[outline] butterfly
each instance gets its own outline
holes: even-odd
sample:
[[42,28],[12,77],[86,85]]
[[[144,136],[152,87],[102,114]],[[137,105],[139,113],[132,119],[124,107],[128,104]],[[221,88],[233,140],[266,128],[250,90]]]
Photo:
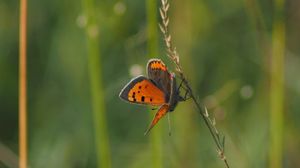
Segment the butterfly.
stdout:
[[175,108],[179,101],[183,101],[186,99],[180,95],[179,90],[180,87],[177,88],[175,74],[169,72],[165,64],[159,59],[150,59],[147,64],[147,73],[148,77],[142,76],[138,76],[132,79],[121,91],[119,95],[121,99],[131,103],[137,104],[154,106],[159,108],[154,117],[154,118],[145,133],[145,135],[157,124],[159,120],[167,114],[167,112],[172,112]]

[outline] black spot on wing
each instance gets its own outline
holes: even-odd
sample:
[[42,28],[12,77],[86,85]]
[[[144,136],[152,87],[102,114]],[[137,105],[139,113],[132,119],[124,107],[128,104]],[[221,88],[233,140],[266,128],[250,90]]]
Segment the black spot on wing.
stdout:
[[[139,76],[135,78],[130,81],[121,91],[119,95],[120,98],[124,100],[128,101],[129,92],[137,83],[142,81],[145,80],[150,80],[143,76]],[[135,97],[134,95],[133,99]]]

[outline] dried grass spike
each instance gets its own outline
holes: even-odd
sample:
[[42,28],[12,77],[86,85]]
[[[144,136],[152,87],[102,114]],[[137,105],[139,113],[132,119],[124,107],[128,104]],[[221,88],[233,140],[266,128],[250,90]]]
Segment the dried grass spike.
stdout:
[[166,32],[164,29],[164,27],[160,24],[158,24],[160,29],[163,34],[167,33]]
[[160,14],[163,20],[164,20],[166,16],[165,15],[164,11],[160,8],[160,10],[159,8]]
[[167,19],[163,21],[165,26],[168,26],[169,22],[169,18],[165,18]]
[[196,98],[184,74],[180,65],[179,56],[177,52],[175,47],[174,46],[173,48],[171,35],[169,33],[168,26],[169,22],[168,11],[170,6],[168,0],[161,0],[162,5],[159,9],[162,21],[162,24],[159,24],[160,29],[163,34],[166,47],[167,55],[173,62],[175,65],[176,72],[178,73],[183,82],[183,84],[187,89],[191,98],[197,107],[197,108],[209,131],[216,145],[218,154],[224,162],[227,168],[229,168],[226,158],[224,154],[224,146],[225,140],[221,141],[219,136],[219,132],[217,131],[215,119],[211,120],[209,117],[208,111],[207,111],[206,107],[202,108],[200,104]]
[[168,2],[165,6],[165,11],[167,12],[170,6]]

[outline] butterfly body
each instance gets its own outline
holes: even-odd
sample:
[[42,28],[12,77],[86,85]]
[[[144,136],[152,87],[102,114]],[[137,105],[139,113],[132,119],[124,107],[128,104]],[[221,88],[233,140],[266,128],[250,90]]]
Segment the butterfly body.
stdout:
[[147,70],[148,78],[143,76],[139,76],[133,79],[124,87],[120,93],[119,97],[124,100],[131,103],[146,105],[156,106],[160,106],[160,107],[155,116],[146,133],[148,133],[153,126],[168,112],[172,112],[175,108],[178,103],[182,98],[179,93],[179,89],[177,88],[175,74],[169,72],[167,68],[163,62],[159,59],[150,59],[147,65]]

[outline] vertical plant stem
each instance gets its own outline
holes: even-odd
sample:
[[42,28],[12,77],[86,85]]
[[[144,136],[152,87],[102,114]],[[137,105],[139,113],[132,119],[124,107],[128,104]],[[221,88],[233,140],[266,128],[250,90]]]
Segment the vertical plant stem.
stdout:
[[90,90],[92,105],[94,124],[95,138],[97,159],[97,163],[98,167],[107,168],[111,168],[111,163],[109,141],[106,119],[104,96],[102,77],[100,53],[99,44],[99,27],[96,19],[95,12],[95,5],[93,0],[83,0],[85,15],[87,19],[86,31],[87,39],[88,61],[89,74],[90,84]]
[[27,86],[26,82],[27,78],[26,67],[26,47],[27,18],[27,0],[20,0],[20,13],[19,34],[19,159],[20,157],[19,163],[19,167],[22,168],[26,168],[27,166],[27,89],[26,91]]
[[[158,28],[157,22],[158,24],[157,15],[157,1],[155,0],[148,0],[146,1],[147,13],[147,23],[148,23],[147,27],[148,51],[148,55],[150,58],[153,57],[157,57],[158,53],[158,32],[157,28]],[[150,138],[152,157],[153,163],[152,167],[155,168],[159,168],[163,167],[162,159],[161,130],[157,129],[151,133]],[[150,113],[150,123],[153,118],[153,113]]]
[[284,0],[276,0],[274,8],[274,16],[272,38],[272,51],[271,64],[270,101],[270,137],[269,164],[270,168],[278,168],[282,167],[283,136],[283,132],[284,130],[283,126],[284,118],[283,111],[284,113],[284,65],[285,43],[285,34],[284,11],[284,4],[285,4]]
[[149,57],[153,57],[153,56],[157,57],[158,53],[158,27],[157,10],[157,1],[155,0],[147,0],[147,21],[148,25],[147,26],[148,32],[147,30],[148,48]]

